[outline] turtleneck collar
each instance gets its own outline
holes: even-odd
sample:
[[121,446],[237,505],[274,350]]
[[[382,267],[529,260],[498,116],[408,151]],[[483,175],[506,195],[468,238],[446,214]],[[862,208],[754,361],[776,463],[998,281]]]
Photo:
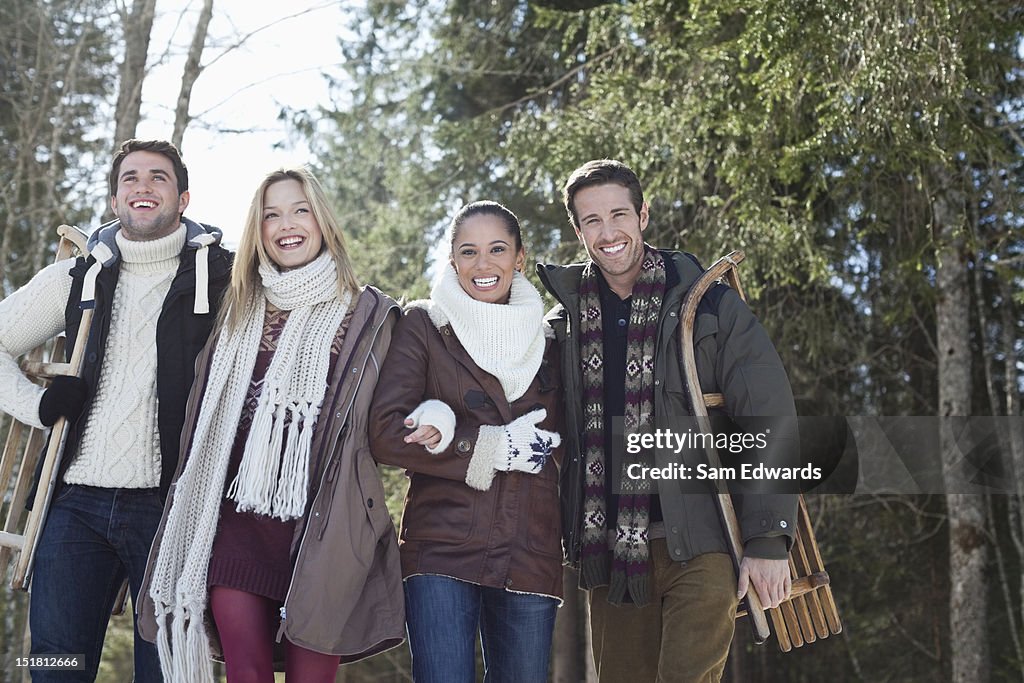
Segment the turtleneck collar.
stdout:
[[123,271],[144,274],[154,274],[176,269],[179,261],[179,256],[185,244],[186,236],[186,226],[182,223],[174,232],[164,237],[153,240],[134,241],[127,239],[119,229],[115,236],[117,246],[120,252]]

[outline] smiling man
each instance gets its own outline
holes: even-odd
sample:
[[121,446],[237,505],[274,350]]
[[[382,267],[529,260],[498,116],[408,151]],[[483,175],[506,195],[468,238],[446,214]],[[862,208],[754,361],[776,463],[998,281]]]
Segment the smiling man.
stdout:
[[[193,380],[194,360],[212,330],[217,305],[230,277],[231,254],[220,246],[220,231],[182,217],[189,201],[187,171],[175,146],[165,141],[127,140],[114,157],[109,177],[110,205],[118,219],[99,227],[89,238],[90,257],[56,262],[0,303],[0,409],[35,427],[52,426],[60,416],[69,420],[70,428],[55,490],[36,555],[30,606],[31,655],[84,655],[84,671],[33,671],[33,681],[94,681],[109,616],[122,581],[128,578],[134,606],[177,460],[185,403]],[[62,331],[74,340],[84,308],[95,309],[81,377],[57,377],[45,391],[22,376],[15,358]],[[155,646],[141,639],[135,630],[135,682],[162,680]]]
[[[796,495],[736,496],[745,547],[737,576],[710,487],[706,493],[685,493],[676,481],[659,481],[656,492],[616,490],[612,478],[626,467],[623,435],[614,436],[613,421],[621,417],[626,433],[637,433],[660,419],[690,415],[679,349],[679,309],[687,291],[703,272],[695,257],[686,253],[653,249],[642,239],[651,217],[638,177],[624,163],[595,159],[574,171],[565,185],[564,200],[571,224],[590,258],[587,263],[562,266],[538,264],[540,279],[559,303],[548,316],[561,347],[566,407],[566,449],[560,478],[564,547],[569,563],[579,570],[580,586],[588,591],[595,663],[601,683],[672,681],[700,683],[720,680],[733,634],[737,600],[752,585],[767,608],[779,605],[791,589],[787,555],[796,526]],[[791,390],[779,357],[760,324],[734,291],[723,285],[709,291],[700,312],[715,318],[709,334],[695,339],[697,363],[704,391],[724,394],[728,415],[739,422],[748,417],[796,415]],[[776,455],[795,444],[777,439],[768,450]]]

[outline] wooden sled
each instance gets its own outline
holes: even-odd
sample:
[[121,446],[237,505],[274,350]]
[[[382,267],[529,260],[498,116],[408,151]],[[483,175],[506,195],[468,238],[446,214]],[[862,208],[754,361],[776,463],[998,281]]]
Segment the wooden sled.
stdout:
[[[8,503],[0,533],[0,571],[5,571],[13,556],[17,559],[11,585],[14,589],[27,590],[30,583],[35,552],[57,480],[60,460],[66,443],[68,426],[62,417],[53,426],[31,512],[24,508],[47,433],[14,420],[9,429],[0,464],[0,500]],[[22,370],[44,387],[52,377],[59,375],[79,375],[93,315],[93,309],[86,309],[83,313],[70,361],[65,363],[65,337],[60,335],[26,354],[21,363]],[[61,224],[56,231],[60,237],[54,262],[78,255],[87,255],[87,236],[76,227]],[[124,612],[128,582],[124,582],[112,613],[119,614]]]
[[[831,589],[829,577],[823,564],[803,496],[800,494],[796,536],[789,558],[792,586],[791,596],[778,607],[769,611],[780,648],[785,652],[840,632],[842,627]],[[698,305],[705,294],[713,285],[723,281],[734,289],[745,302],[746,298],[738,277],[738,266],[745,256],[742,251],[734,251],[715,262],[691,288],[684,300],[680,315],[682,327],[680,338],[686,387],[693,400],[694,413],[700,430],[705,433],[712,433],[708,409],[725,407],[723,394],[704,394],[700,387],[693,342],[694,326]],[[738,565],[743,555],[742,535],[726,482],[720,479],[716,483],[719,510],[727,533],[731,551]],[[756,644],[762,644],[770,635],[768,622],[755,590],[751,587],[746,596],[746,608],[739,611],[736,618],[746,615],[751,618]],[[716,449],[707,439],[705,451],[711,467],[721,467],[721,461]]]

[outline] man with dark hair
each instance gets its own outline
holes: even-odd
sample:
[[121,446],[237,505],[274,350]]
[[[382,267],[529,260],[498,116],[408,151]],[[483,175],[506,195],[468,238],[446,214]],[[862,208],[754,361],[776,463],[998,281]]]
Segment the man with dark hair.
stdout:
[[[134,606],[178,457],[184,408],[194,375],[194,361],[212,329],[221,295],[230,278],[231,254],[219,245],[221,231],[182,217],[189,202],[187,171],[175,146],[165,141],[127,140],[114,157],[109,179],[110,205],[118,219],[99,227],[89,238],[90,257],[64,260],[43,269],[27,284],[0,303],[0,409],[39,429],[66,417],[70,427],[55,489],[35,557],[30,606],[31,655],[84,655],[84,671],[33,671],[33,681],[94,681],[107,625],[120,586],[127,576]],[[28,381],[14,359],[62,331],[75,340],[84,308],[95,310],[80,377],[56,377],[46,390]],[[155,646],[142,640],[135,629],[135,681],[161,681],[161,672]]]
[[[686,293],[703,271],[690,254],[654,249],[643,242],[650,215],[639,180],[630,168],[617,161],[596,159],[573,171],[565,186],[564,199],[569,218],[588,255],[588,263],[568,265],[538,264],[540,278],[559,304],[548,316],[561,345],[567,421],[561,485],[564,548],[570,563],[579,570],[581,588],[588,590],[595,661],[600,681],[719,681],[733,634],[738,600],[752,584],[766,607],[777,606],[791,590],[787,554],[796,530],[796,495],[752,495],[736,497],[745,548],[737,569],[734,565],[711,489],[694,493],[679,481],[659,480],[655,492],[613,484],[626,465],[621,433],[617,438],[612,423],[621,417],[625,433],[635,433],[669,419],[691,415],[679,348],[679,308]],[[752,416],[795,416],[792,393],[779,357],[760,324],[734,291],[721,284],[710,292],[703,303],[695,341],[698,372],[705,392],[723,393],[729,417],[740,424]],[[775,454],[798,447],[786,436],[769,442]]]

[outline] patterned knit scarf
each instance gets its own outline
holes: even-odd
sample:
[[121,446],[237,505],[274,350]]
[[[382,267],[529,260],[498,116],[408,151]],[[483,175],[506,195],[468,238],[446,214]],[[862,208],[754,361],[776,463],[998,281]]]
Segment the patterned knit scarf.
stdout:
[[339,300],[335,264],[328,252],[301,268],[281,273],[261,265],[262,295],[248,305],[242,323],[222,333],[214,350],[186,465],[176,485],[174,498],[164,528],[150,586],[158,628],[157,645],[164,681],[214,681],[204,617],[208,597],[207,575],[231,453],[262,336],[267,301],[290,312],[266,375],[247,439],[240,469],[228,492],[239,508],[287,520],[304,515],[307,494],[310,448],[315,423],[326,389],[331,346],[351,300],[350,292]]
[[[585,428],[583,442],[585,462],[581,570],[585,588],[609,585],[608,601],[618,605],[628,598],[639,607],[650,600],[650,575],[648,539],[650,485],[646,482],[631,480],[625,473],[630,462],[623,452],[622,473],[622,493],[618,500],[616,540],[609,559],[606,500],[605,469],[608,465],[604,439],[603,333],[597,267],[591,261],[584,269],[580,288],[581,302],[580,340],[583,381]],[[639,277],[633,288],[627,343],[624,430],[626,434],[637,432],[650,423],[653,415],[654,361],[659,315],[665,291],[666,274],[664,260],[656,250],[646,247]]]

